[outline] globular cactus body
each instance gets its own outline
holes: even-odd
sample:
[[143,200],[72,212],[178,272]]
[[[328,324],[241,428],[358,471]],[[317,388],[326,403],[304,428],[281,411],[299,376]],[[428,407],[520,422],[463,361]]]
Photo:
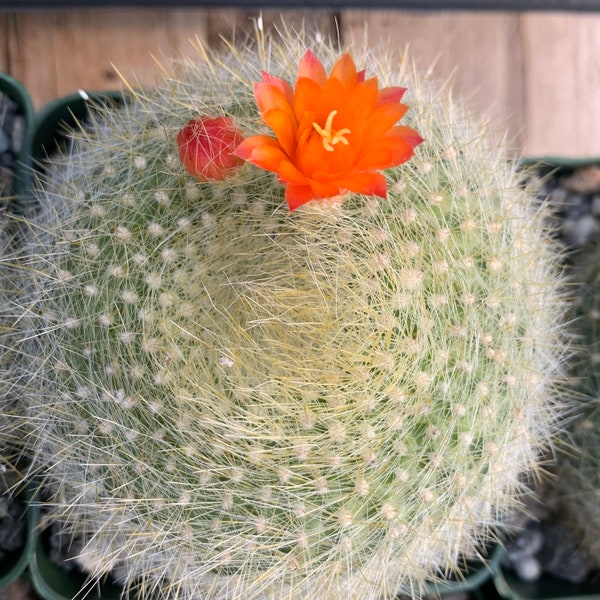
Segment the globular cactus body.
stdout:
[[[85,541],[81,559],[97,577],[114,568],[127,585],[171,597],[214,599],[296,598],[325,600],[391,597],[402,588],[418,593],[425,581],[456,571],[460,556],[472,554],[523,492],[521,475],[532,468],[561,421],[554,393],[559,367],[561,302],[550,244],[514,169],[462,109],[410,73],[406,61],[368,52],[354,58],[383,84],[407,86],[408,121],[425,139],[411,161],[387,171],[388,199],[378,200],[357,194],[307,204],[290,213],[283,200],[283,188],[273,176],[247,163],[219,183],[201,183],[188,176],[177,158],[176,132],[194,115],[229,116],[246,135],[260,131],[252,88],[262,69],[292,82],[305,42],[291,37],[282,48],[231,53],[206,65],[189,61],[154,89],[137,92],[125,108],[102,110],[89,135],[79,134],[71,152],[51,166],[38,195],[40,209],[24,220],[26,247],[5,271],[23,278],[24,295],[16,320],[22,384],[33,471],[43,471],[58,508],[54,516]],[[336,51],[322,43],[314,51],[331,66]]]

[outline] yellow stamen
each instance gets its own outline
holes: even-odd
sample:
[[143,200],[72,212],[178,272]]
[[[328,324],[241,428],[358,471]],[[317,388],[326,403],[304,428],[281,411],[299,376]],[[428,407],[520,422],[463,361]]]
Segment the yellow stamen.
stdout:
[[338,110],[332,110],[328,116],[324,128],[320,127],[316,122],[311,123],[317,132],[322,138],[323,147],[329,152],[333,152],[334,150],[333,146],[340,142],[345,145],[349,145],[349,141],[344,137],[352,132],[347,128],[341,129],[336,132],[332,131],[332,124],[334,116],[337,114]]

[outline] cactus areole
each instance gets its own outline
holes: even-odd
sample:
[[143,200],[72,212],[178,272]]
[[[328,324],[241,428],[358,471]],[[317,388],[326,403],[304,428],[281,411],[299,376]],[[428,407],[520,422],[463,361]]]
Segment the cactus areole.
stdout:
[[[131,592],[168,598],[210,599],[381,600],[457,571],[519,500],[524,473],[534,469],[561,421],[555,391],[559,372],[561,302],[553,248],[513,166],[480,125],[446,93],[410,70],[406,58],[372,51],[341,55],[325,41],[307,51],[302,35],[291,34],[282,46],[266,42],[256,48],[183,61],[155,88],[134,93],[123,109],[99,108],[85,135],[76,131],[71,149],[52,160],[37,192],[38,209],[19,221],[26,242],[5,276],[22,278],[24,295],[11,331],[21,351],[19,401],[26,403],[25,433],[34,471],[43,472],[57,508],[52,516],[85,542],[79,561],[97,578],[112,570]],[[191,122],[202,130],[187,139],[180,132]]]

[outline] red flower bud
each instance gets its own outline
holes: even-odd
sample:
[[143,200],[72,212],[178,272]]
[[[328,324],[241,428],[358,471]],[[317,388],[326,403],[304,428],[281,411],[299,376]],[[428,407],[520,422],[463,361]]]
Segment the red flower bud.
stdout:
[[179,157],[186,170],[192,175],[203,181],[225,179],[243,163],[243,159],[232,153],[245,138],[229,117],[203,117],[190,120],[187,125],[180,130],[177,136],[177,141],[179,149]]

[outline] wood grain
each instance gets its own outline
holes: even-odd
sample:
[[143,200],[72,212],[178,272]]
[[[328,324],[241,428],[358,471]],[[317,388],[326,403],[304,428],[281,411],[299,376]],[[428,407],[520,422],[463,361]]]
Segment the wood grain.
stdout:
[[[360,42],[366,33],[371,45],[386,43],[400,51],[408,45],[410,54],[424,71],[430,69],[434,77],[444,80],[452,76],[456,92],[465,97],[474,110],[491,118],[498,133],[507,130],[517,149],[525,154],[600,157],[600,15],[593,13],[410,11],[347,10],[336,16],[330,11],[284,11],[283,18],[286,24],[318,31],[335,40],[341,35],[343,43]],[[37,108],[51,100],[82,88],[103,90],[121,87],[112,64],[130,79],[134,73],[142,83],[154,83],[157,70],[152,54],[163,60],[191,52],[189,41],[197,36],[215,48],[221,44],[221,36],[243,41],[254,28],[255,21],[261,14],[265,30],[276,36],[282,15],[280,11],[196,9],[109,9],[0,13],[0,69],[21,80],[29,90]]]
[[392,11],[344,11],[342,21],[342,31],[346,42],[359,43],[366,34],[371,45],[384,43],[394,49],[401,50],[408,49],[409,56],[423,72],[431,72],[434,79],[444,81],[451,78],[455,92],[462,96],[476,113],[483,115],[491,120],[498,136],[507,132],[518,148],[522,143],[523,113],[521,68],[522,54],[519,33],[519,17],[517,13],[422,12]]
[[208,42],[211,47],[218,48],[222,43],[222,37],[230,41],[233,37],[239,43],[245,43],[249,37],[253,35],[257,21],[259,17],[266,34],[276,39],[284,26],[291,29],[304,30],[309,33],[317,32],[332,39],[337,39],[337,29],[336,14],[326,10],[313,10],[309,11],[295,10],[210,10],[208,17]]
[[8,56],[8,26],[10,15],[6,14],[0,13],[0,72],[8,72],[9,65]]
[[[0,23],[8,22],[6,41],[7,51],[0,54],[6,61],[4,68],[24,83],[31,93],[35,106],[39,108],[50,100],[81,89],[94,90],[118,89],[123,86],[113,66],[127,78],[136,79],[145,84],[150,84],[156,81],[157,67],[152,55],[156,56],[163,62],[191,51],[190,41],[197,36],[210,45],[217,46],[222,43],[221,38],[245,40],[254,29],[256,20],[261,15],[265,30],[275,37],[282,22],[281,11],[262,11],[187,9],[131,9],[127,10],[111,9],[104,10],[38,11],[8,14]],[[328,35],[334,34],[335,24],[332,14],[322,11],[286,11],[284,17],[286,25],[313,29],[317,27]]]
[[544,13],[540,14],[525,14],[522,19],[524,62],[524,118],[525,122],[524,153],[530,156],[551,155],[579,157],[600,157],[600,14],[588,14]]
[[206,37],[207,14],[205,10],[192,10],[141,10],[47,11],[17,13],[14,17],[15,25],[9,36],[9,54],[11,62],[11,74],[22,81],[29,90],[37,109],[50,100],[81,89],[101,90],[121,88],[121,83],[113,68],[113,63],[126,78],[136,76],[141,83],[154,83],[157,69],[152,56],[163,57],[179,55],[189,49],[190,40],[195,36]]

